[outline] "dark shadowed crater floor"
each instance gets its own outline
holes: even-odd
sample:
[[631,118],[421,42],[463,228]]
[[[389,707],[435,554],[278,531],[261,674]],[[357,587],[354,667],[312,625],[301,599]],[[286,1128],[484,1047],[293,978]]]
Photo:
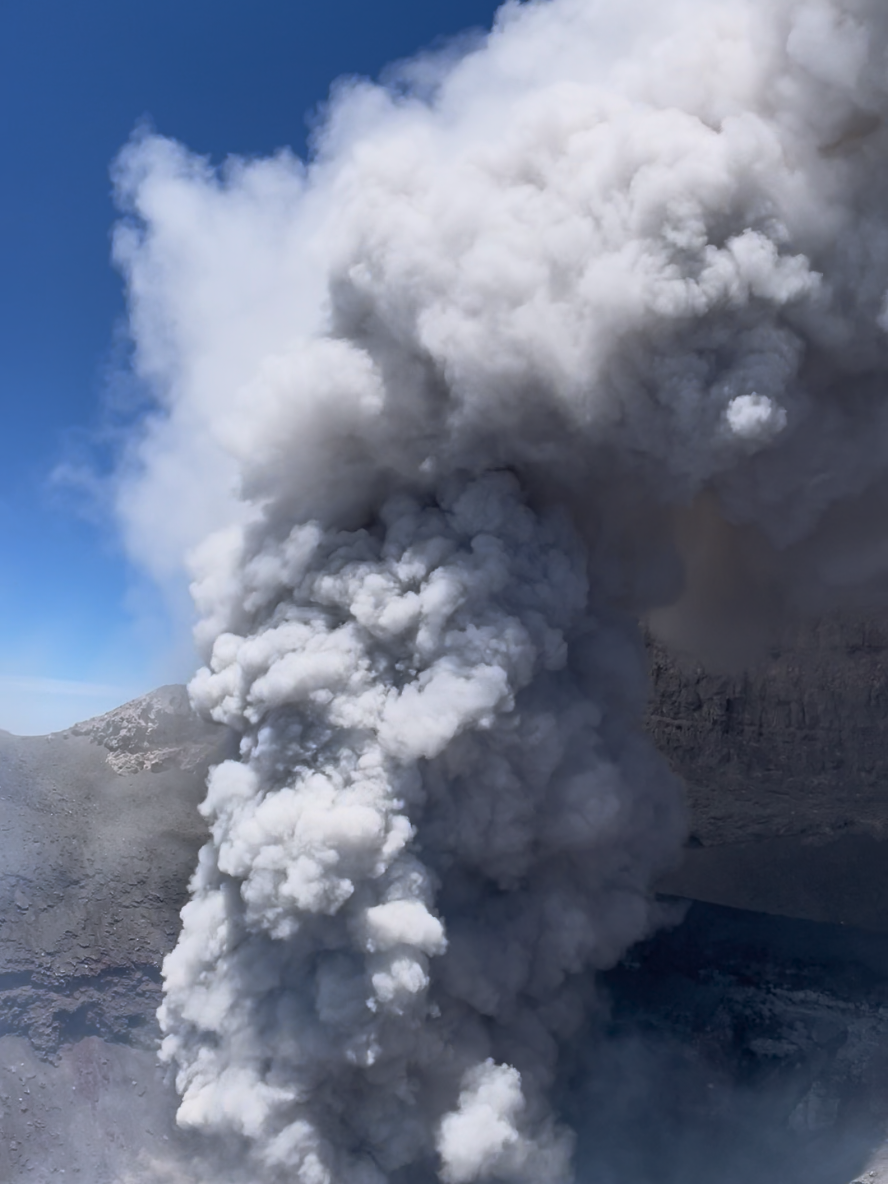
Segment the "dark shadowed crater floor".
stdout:
[[591,1041],[572,1110],[581,1137],[580,1158],[586,1169],[582,1177],[597,1184],[753,1184],[837,1184],[888,1179],[888,937],[853,929],[696,903],[692,903],[682,923],[634,949],[621,965],[602,977],[610,1005],[601,1040]]
[[[578,1133],[578,1182],[591,1184],[888,1184],[888,718],[888,631],[882,622],[843,619],[821,622],[786,640],[757,674],[721,678],[678,665],[653,647],[655,689],[648,726],[688,788],[694,831],[682,865],[660,885],[685,919],[635,949],[600,981],[595,1024],[577,1046],[561,1108]],[[217,1183],[229,1177],[201,1160],[201,1147],[176,1131],[174,1090],[155,1061],[161,961],[172,944],[204,827],[196,810],[208,766],[233,751],[231,736],[191,715],[183,688],[167,687],[100,718],[48,737],[0,737],[0,1184],[76,1179],[89,1184]]]

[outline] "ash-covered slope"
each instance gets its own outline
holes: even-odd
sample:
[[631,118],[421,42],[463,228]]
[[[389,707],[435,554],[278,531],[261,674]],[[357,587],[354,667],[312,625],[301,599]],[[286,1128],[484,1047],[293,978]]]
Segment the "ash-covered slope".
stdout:
[[165,687],[112,712],[59,733],[42,737],[19,737],[0,732],[0,824],[4,838],[4,856],[0,880],[0,962],[7,974],[43,970],[55,976],[83,977],[126,966],[158,966],[178,929],[178,914],[204,829],[196,808],[201,799],[208,765],[224,757],[228,740],[225,730],[201,721],[190,712],[184,687]]
[[184,687],[170,685],[69,730],[44,737],[19,737],[0,732],[0,835],[0,1181],[43,1180],[62,1170],[92,1184],[126,1179],[153,1142],[162,1150],[175,1136],[172,1119],[176,1099],[155,1065],[157,1033],[154,1012],[160,1000],[160,965],[178,933],[178,917],[205,828],[197,811],[209,765],[227,756],[231,741],[225,729],[204,723],[191,712]]

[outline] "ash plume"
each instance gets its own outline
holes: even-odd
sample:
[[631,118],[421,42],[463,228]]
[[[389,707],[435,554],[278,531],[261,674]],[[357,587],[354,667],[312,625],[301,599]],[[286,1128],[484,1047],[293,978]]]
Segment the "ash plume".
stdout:
[[383,86],[355,82],[336,90],[307,166],[287,154],[213,168],[158,136],[137,137],[118,162],[117,187],[127,213],[115,250],[128,279],[137,367],[158,393],[158,410],[130,455],[119,506],[133,553],[161,577],[188,556],[204,665],[190,687],[198,711],[241,732],[241,757],[214,770],[202,809],[211,830],[165,973],[163,1056],[176,1066],[183,1124],[240,1141],[252,1179],[320,1184],[491,1180],[558,1184],[571,1178],[572,1137],[554,1102],[567,1087],[572,1049],[595,1002],[594,975],[658,923],[649,885],[676,855],[684,831],[681,791],[640,730],[646,692],[641,617],[674,642],[729,659],[765,622],[839,600],[882,596],[886,573],[888,246],[885,194],[886,24],[875,5],[827,0],[633,0],[616,8],[583,0],[504,5],[488,38],[465,50],[406,64]]

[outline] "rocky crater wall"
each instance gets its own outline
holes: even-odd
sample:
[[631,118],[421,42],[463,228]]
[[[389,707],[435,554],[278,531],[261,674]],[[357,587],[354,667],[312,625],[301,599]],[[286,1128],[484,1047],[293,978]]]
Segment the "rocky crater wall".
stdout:
[[[620,1170],[637,1184],[693,1181],[710,1140],[733,1141],[738,1157],[725,1182],[847,1184],[855,1177],[888,1181],[888,1151],[879,1134],[888,1115],[888,999],[884,988],[888,933],[888,718],[888,619],[844,618],[811,623],[783,640],[752,673],[727,676],[680,663],[651,641],[653,692],[647,724],[654,739],[687,787],[692,832],[681,863],[659,886],[664,893],[697,901],[688,922],[631,955],[604,980],[607,1081],[590,1072],[590,1114],[605,1115],[601,1135],[588,1156],[617,1156],[594,1169],[606,1180],[633,1139],[607,1141],[605,1130],[662,1128],[662,1147],[649,1164],[626,1162]],[[209,766],[234,752],[234,737],[193,717],[182,687],[167,687],[95,720],[48,737],[0,736],[0,1178],[13,1184],[68,1177],[94,1184],[154,1184],[228,1179],[174,1126],[175,1090],[156,1060],[160,965],[174,940],[204,827],[197,810]],[[754,1164],[745,1160],[743,1124],[755,1121],[768,1135]],[[650,1089],[642,1096],[631,1073],[622,1099],[620,1076],[637,1056]],[[675,1115],[662,1109],[661,1076],[674,1096]],[[687,1147],[675,1147],[672,1122],[687,1130]]]
[[647,724],[654,740],[687,787],[692,833],[682,866],[662,883],[663,890],[698,900],[888,932],[888,617],[836,616],[799,626],[749,672],[721,676],[672,658],[653,641],[650,645],[653,691]]

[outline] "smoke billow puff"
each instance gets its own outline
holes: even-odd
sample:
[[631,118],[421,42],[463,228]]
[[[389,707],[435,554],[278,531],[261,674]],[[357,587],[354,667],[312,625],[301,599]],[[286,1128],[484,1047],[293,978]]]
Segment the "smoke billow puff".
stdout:
[[241,758],[213,771],[203,809],[211,830],[165,973],[164,1056],[177,1066],[183,1124],[242,1139],[255,1177],[306,1184],[497,1180],[555,1184],[570,1177],[572,1140],[552,1104],[594,992],[589,973],[610,964],[657,920],[647,897],[652,878],[674,857],[683,829],[681,794],[639,729],[646,689],[637,619],[659,608],[676,634],[715,597],[699,548],[751,569],[782,605],[821,603],[851,585],[879,591],[887,551],[872,544],[886,495],[888,222],[883,211],[887,72],[883,20],[864,3],[806,0],[621,4],[618,15],[589,0],[504,5],[490,36],[461,55],[409,63],[387,88],[357,83],[336,92],[308,168],[289,156],[229,164],[219,173],[157,136],[137,139],[120,158],[117,186],[131,214],[117,235],[116,254],[128,277],[138,367],[157,389],[159,408],[134,450],[120,508],[135,553],[161,575],[188,553],[205,665],[190,687],[198,710],[242,733]]

